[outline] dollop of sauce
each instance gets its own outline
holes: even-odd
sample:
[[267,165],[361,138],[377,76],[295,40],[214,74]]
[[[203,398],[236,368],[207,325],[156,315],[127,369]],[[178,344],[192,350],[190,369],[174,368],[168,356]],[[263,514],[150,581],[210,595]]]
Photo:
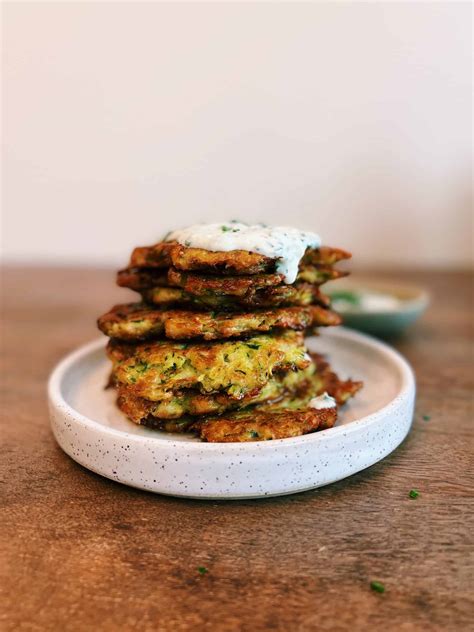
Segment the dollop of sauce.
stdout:
[[369,312],[392,311],[399,309],[401,302],[396,297],[385,294],[372,294],[368,293],[361,296],[360,306],[362,310]]
[[261,224],[249,225],[237,222],[200,224],[174,231],[167,235],[166,241],[176,241],[185,246],[203,249],[216,252],[226,252],[234,250],[244,250],[260,254],[277,260],[276,271],[284,276],[285,283],[292,284],[296,280],[299,263],[308,247],[317,248],[321,246],[321,238],[315,233],[296,229],[291,227],[279,226],[272,227]]
[[356,291],[336,291],[331,294],[333,309],[342,313],[350,311],[356,311],[360,312],[373,313],[397,311],[402,306],[402,301],[396,297],[392,295],[360,289]]
[[319,410],[328,408],[332,408],[336,407],[336,400],[326,392],[318,396],[311,399],[309,403],[309,407]]

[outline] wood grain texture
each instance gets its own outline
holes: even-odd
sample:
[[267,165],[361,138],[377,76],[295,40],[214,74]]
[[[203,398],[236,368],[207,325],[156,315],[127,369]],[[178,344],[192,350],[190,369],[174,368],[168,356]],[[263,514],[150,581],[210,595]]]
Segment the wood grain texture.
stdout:
[[[112,271],[65,269],[11,269],[4,272],[2,390],[3,441],[1,466],[2,496],[2,630],[42,630],[166,631],[197,630],[240,631],[277,630],[293,631],[376,630],[391,631],[468,630],[474,613],[472,541],[473,472],[472,463],[473,400],[472,395],[472,279],[465,273],[418,273],[409,276],[430,289],[434,300],[425,318],[395,345],[414,366],[418,382],[417,410],[413,430],[402,446],[382,462],[342,482],[310,492],[276,499],[222,502],[178,500],[131,489],[95,475],[68,458],[56,445],[49,428],[45,389],[47,376],[57,361],[76,346],[97,336],[94,319],[114,303],[127,301],[127,291],[115,287]],[[370,590],[370,580],[383,581],[387,591],[381,595]],[[408,498],[410,488],[421,490],[418,500]],[[204,565],[209,572],[201,577],[196,569]]]

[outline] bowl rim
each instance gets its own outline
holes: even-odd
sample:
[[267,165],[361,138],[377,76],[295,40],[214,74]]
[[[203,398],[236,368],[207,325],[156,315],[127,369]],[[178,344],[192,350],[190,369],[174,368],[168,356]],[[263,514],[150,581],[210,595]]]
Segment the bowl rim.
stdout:
[[[342,316],[379,317],[388,317],[400,314],[405,314],[416,310],[422,313],[429,305],[431,298],[429,291],[422,287],[413,284],[405,283],[393,282],[389,280],[359,277],[355,279],[343,279],[339,281],[337,288],[341,290],[347,289],[349,290],[356,289],[379,291],[382,293],[394,296],[399,300],[399,306],[395,308],[383,310],[367,310],[349,306],[346,308],[337,310]],[[414,296],[406,299],[396,296],[395,290],[411,292]],[[329,289],[327,293],[331,299],[331,290]]]

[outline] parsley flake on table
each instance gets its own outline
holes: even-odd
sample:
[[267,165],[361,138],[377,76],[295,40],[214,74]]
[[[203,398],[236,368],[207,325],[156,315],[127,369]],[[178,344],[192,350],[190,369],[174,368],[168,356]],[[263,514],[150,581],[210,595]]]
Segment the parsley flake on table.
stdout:
[[376,592],[380,593],[384,593],[385,591],[385,587],[381,582],[377,581],[372,581],[370,584],[371,589]]
[[424,414],[422,418],[423,418],[424,421],[429,421],[431,418],[431,416],[427,414]]
[[409,493],[409,497],[412,499],[416,499],[419,495],[419,491],[415,489],[411,489]]
[[208,569],[206,567],[200,566],[197,568],[198,573],[202,576],[208,573]]

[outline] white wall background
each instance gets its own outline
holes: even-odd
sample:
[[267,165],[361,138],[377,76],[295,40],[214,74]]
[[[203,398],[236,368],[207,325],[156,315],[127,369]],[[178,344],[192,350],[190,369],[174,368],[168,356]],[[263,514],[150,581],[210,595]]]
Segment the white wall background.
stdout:
[[172,227],[205,220],[233,218],[291,224],[319,231],[325,242],[353,249],[358,264],[465,266],[472,253],[471,140],[471,5],[464,3],[161,4],[131,3],[12,3],[4,5],[3,134],[3,253],[8,261],[68,262],[124,264],[133,245],[151,243]]

